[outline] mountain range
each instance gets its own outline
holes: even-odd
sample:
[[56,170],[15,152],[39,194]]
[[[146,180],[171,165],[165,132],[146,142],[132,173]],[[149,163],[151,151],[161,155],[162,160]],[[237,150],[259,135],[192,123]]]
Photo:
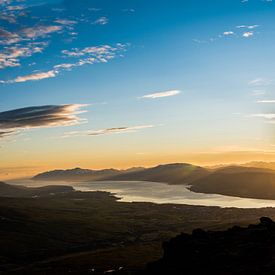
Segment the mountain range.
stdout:
[[174,164],[161,165],[151,168],[133,168],[125,170],[110,169],[100,170],[94,170],[82,169],[78,168],[67,170],[56,170],[43,173],[37,175],[32,179],[37,180],[60,181],[73,181],[77,180],[84,181],[101,181],[105,180],[120,181],[145,181],[160,182],[172,184],[188,184],[205,176],[209,173],[207,169],[197,166],[189,164],[181,163],[176,163]]
[[218,168],[212,169],[185,163],[179,163],[159,165],[151,168],[144,168],[140,167],[123,170],[114,169],[94,170],[77,168],[66,170],[54,170],[39,174],[33,177],[33,180],[54,181],[143,181],[160,182],[170,184],[178,184],[189,185],[191,191],[202,193],[218,194],[241,197],[264,199],[275,199],[275,171],[271,167],[275,168],[274,163],[256,162],[252,162],[241,165],[222,166]]

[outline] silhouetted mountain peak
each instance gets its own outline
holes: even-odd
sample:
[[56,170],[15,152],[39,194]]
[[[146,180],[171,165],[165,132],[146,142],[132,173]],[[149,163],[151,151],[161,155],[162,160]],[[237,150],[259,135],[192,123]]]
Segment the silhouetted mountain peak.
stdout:
[[155,167],[155,168],[160,167],[164,167],[169,168],[170,166],[170,168],[174,167],[175,168],[190,167],[195,167],[194,165],[187,163],[171,163],[169,164],[162,164]]
[[93,181],[112,180],[116,181],[121,180],[132,181],[148,181],[161,182],[173,184],[190,184],[193,180],[198,179],[208,174],[207,170],[201,167],[186,163],[173,163],[171,164],[164,164],[149,168],[144,168],[140,167],[123,170],[109,169],[97,170],[93,170],[77,168],[65,170],[56,170],[50,171],[36,175],[33,179],[36,180],[48,180],[53,181],[57,180],[74,181],[72,180],[81,181]]

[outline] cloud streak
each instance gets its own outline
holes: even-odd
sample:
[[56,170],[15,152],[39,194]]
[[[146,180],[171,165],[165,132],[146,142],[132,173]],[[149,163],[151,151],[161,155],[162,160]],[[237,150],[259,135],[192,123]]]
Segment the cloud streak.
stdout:
[[235,35],[234,34],[234,32],[232,31],[226,31],[222,34],[225,36]]
[[262,114],[254,114],[250,116],[255,117],[259,117],[269,119],[274,119],[275,118],[275,114],[271,113],[266,113]]
[[140,98],[145,99],[153,99],[166,97],[175,96],[181,93],[181,91],[177,90],[168,90],[170,91],[159,92],[145,95]]
[[275,100],[260,100],[258,101],[256,102],[258,103],[275,103]]
[[14,134],[16,132],[14,131],[0,131],[0,139]]
[[251,117],[260,118],[264,119],[267,123],[271,123],[274,124],[275,122],[275,113],[262,113],[260,114],[253,114],[249,116]]
[[50,71],[38,73],[31,74],[23,76],[19,76],[17,77],[13,80],[7,81],[7,83],[17,83],[29,81],[36,81],[44,79],[51,78],[55,77],[57,74],[57,72],[53,70],[50,70]]
[[78,131],[69,132],[65,133],[63,137],[82,136],[97,136],[114,134],[131,133],[138,132],[138,131],[146,129],[156,127],[153,125],[141,125],[137,126],[131,126],[117,127],[102,129],[98,130]]
[[248,29],[254,29],[259,27],[259,25],[238,25],[240,26],[236,26],[236,28],[243,29],[241,28]]
[[263,78],[257,78],[252,80],[248,83],[248,84],[252,86],[267,86],[271,84],[272,82],[272,80]]
[[79,110],[87,105],[75,104],[69,104],[65,105],[54,105],[38,106],[28,107],[6,111],[4,112],[0,112],[0,139],[8,135],[14,134],[19,131],[35,128],[54,127],[66,126],[75,125],[83,122],[84,120],[78,117],[77,115],[86,111]]

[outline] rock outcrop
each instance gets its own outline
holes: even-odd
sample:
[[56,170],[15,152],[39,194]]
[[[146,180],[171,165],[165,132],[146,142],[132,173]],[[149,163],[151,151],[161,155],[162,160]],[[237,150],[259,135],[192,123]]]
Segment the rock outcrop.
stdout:
[[145,274],[155,275],[164,274],[170,275],[191,274],[275,274],[275,223],[270,219],[266,217],[261,217],[259,225],[250,225],[246,228],[242,228],[236,226],[225,231],[206,231],[199,229],[194,230],[191,235],[183,233],[167,242],[163,244],[164,254],[162,258],[156,262],[148,264]]

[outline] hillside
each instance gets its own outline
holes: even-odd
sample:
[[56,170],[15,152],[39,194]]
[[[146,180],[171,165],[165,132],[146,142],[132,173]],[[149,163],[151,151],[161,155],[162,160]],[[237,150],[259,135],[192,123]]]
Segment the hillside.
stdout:
[[275,170],[275,162],[270,162],[256,161],[252,161],[254,162],[249,162],[242,165],[242,166],[249,167],[255,167],[259,168],[270,169]]
[[71,181],[77,180],[82,181],[101,181],[105,180],[122,181],[145,181],[162,182],[172,184],[188,184],[195,180],[199,179],[207,175],[208,171],[201,167],[183,163],[173,164],[161,165],[151,168],[133,168],[125,170],[108,169],[106,170],[90,170],[82,169],[78,168],[69,170],[56,170],[43,173],[37,175],[32,179],[37,180],[60,181],[60,180]]
[[174,184],[189,184],[198,179],[202,178],[208,174],[207,170],[201,167],[189,164],[181,163],[177,163],[173,164],[160,165],[152,168],[145,169],[140,171],[135,171],[130,173],[126,173],[114,176],[109,178],[110,180],[143,181],[161,182],[165,183]]
[[75,181],[98,180],[102,178],[107,177],[121,173],[120,172],[120,171],[115,169],[93,170],[88,169],[74,168],[75,169],[61,170],[55,170],[41,173],[33,177],[34,180],[39,180],[60,181]]
[[275,266],[275,224],[271,219],[263,217],[258,225],[250,225],[246,228],[242,228],[236,226],[225,231],[205,231],[200,229],[194,230],[192,234],[187,234],[183,233],[180,235],[163,244],[164,254],[160,260],[153,263],[149,264],[147,270],[144,274],[153,275],[167,274],[171,275],[190,274],[274,274]]
[[265,173],[275,173],[275,171],[271,169],[266,168],[254,167],[242,166],[234,165],[230,165],[228,166],[222,167],[218,169],[215,170],[215,172],[223,173],[226,174],[243,173],[252,173],[256,172]]
[[[72,192],[57,194],[53,196],[29,198],[14,198],[0,197],[0,274],[41,274],[45,275],[78,274],[109,274],[107,270],[117,270],[123,266],[122,272],[110,274],[136,274],[145,267],[146,263],[158,260],[162,254],[161,244],[184,231],[189,233],[196,228],[201,228],[207,230],[223,230],[235,225],[244,226],[257,221],[259,217],[264,216],[275,218],[275,208],[249,209],[209,207],[185,205],[142,203],[133,203],[121,202],[109,193],[103,192],[77,192]],[[96,272],[91,272],[92,268]]]
[[265,169],[233,166],[229,166],[231,167],[222,168],[208,175],[202,179],[197,180],[192,183],[192,187],[190,189],[195,192],[218,194],[250,198],[267,199],[275,199],[275,173],[273,170]]
[[37,197],[43,196],[47,196],[55,194],[59,194],[66,193],[74,191],[73,187],[67,186],[47,186],[36,188],[30,188],[21,186],[11,185],[7,184],[3,182],[0,182],[0,197],[30,197],[39,196]]

